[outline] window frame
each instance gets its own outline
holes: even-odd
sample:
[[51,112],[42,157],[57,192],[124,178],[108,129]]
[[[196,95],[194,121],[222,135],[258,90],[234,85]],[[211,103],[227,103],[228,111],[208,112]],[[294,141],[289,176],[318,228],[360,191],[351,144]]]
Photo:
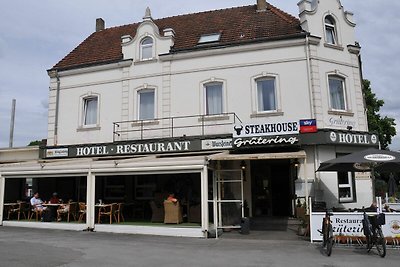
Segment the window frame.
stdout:
[[200,44],[215,43],[220,41],[221,37],[221,33],[219,32],[217,33],[205,34],[201,35],[198,41],[199,46]]
[[[156,104],[157,102],[156,93],[156,89],[151,87],[147,88],[142,88],[138,90],[137,89],[136,95],[137,93],[137,120],[144,121],[151,121],[156,119],[157,115],[156,116],[157,112]],[[149,92],[153,92],[153,118],[142,118],[141,115],[141,94],[143,93],[147,93]]]
[[[224,91],[224,83],[225,82],[213,80],[215,81],[210,81],[203,83],[204,103],[204,111],[203,111],[206,116],[213,116],[220,115],[225,113],[225,107],[224,98],[225,100]],[[219,113],[209,113],[208,108],[208,95],[207,90],[208,86],[214,86],[216,85],[220,85],[221,94],[220,107],[221,112]]]
[[[324,27],[325,37],[325,41],[327,44],[337,46],[339,43],[338,39],[337,26],[336,20],[334,18],[331,14],[329,14],[324,17]],[[330,41],[330,39],[331,37],[333,42]],[[329,37],[328,39],[328,35],[329,33]],[[329,22],[325,21],[328,20]]]
[[[336,74],[328,74],[327,78],[327,82],[329,106],[330,110],[334,111],[345,112],[349,111],[349,105],[347,97],[347,90],[346,81],[346,77],[344,77],[335,73]],[[338,80],[341,82],[342,88],[342,93],[344,109],[335,107],[333,105],[333,101],[331,91],[331,80]]]
[[[88,94],[81,97],[81,105],[80,128],[92,128],[97,127],[99,126],[100,116],[100,96],[96,94]],[[87,118],[87,106],[89,102],[87,101],[95,99],[96,99],[97,104],[95,114],[96,112],[96,119],[95,123],[86,124]]]
[[[140,56],[140,61],[146,61],[154,59],[154,49],[155,43],[154,38],[153,38],[150,36],[146,36],[142,38],[140,42],[140,53],[139,58]],[[151,50],[150,57],[144,57],[144,49],[149,49]],[[151,40],[151,44],[142,44],[147,40]]]
[[[278,112],[278,104],[277,85],[277,81],[276,77],[270,76],[262,76],[264,77],[259,77],[254,79],[255,85],[255,96],[256,100],[255,102],[256,108],[256,112],[259,113],[273,113]],[[274,109],[265,110],[264,107],[262,110],[260,107],[260,101],[259,94],[260,96],[259,90],[261,89],[263,89],[258,86],[260,81],[266,81],[269,80],[267,81],[273,80],[273,84],[274,100]]]
[[[349,203],[356,202],[356,198],[355,181],[355,173],[353,172],[338,172],[337,174],[338,188],[338,199],[339,203]],[[340,194],[340,190],[342,189],[346,189],[347,187],[350,194],[350,195],[346,197],[341,197]],[[347,175],[347,183],[340,183],[340,176],[343,175]]]

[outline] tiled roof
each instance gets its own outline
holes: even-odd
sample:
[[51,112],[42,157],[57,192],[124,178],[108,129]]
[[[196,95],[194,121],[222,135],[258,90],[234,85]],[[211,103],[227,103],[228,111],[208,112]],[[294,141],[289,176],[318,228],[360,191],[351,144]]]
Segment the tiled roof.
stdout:
[[[201,35],[206,34],[221,32],[221,38],[218,45],[240,44],[255,41],[289,37],[302,33],[299,20],[269,4],[266,12],[257,12],[257,6],[255,5],[210,11],[164,18],[154,20],[162,35],[164,29],[171,28],[175,31],[175,39],[174,46],[170,52],[176,52],[188,49],[193,49],[198,48],[198,41]],[[122,60],[121,36],[126,35],[130,35],[134,38],[139,23],[110,28],[92,34],[52,68],[57,69],[66,69],[114,62]]]

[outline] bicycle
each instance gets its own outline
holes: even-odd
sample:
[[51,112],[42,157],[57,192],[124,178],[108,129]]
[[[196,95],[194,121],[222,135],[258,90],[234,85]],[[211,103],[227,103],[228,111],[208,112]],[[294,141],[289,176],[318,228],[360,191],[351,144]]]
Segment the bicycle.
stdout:
[[322,221],[322,231],[318,231],[322,234],[323,238],[323,248],[327,247],[326,248],[326,253],[329,257],[330,256],[332,252],[332,248],[334,241],[332,224],[331,221],[330,216],[333,216],[333,214],[327,210],[326,211],[325,216]]
[[381,225],[385,225],[385,214],[381,213],[377,215],[367,215],[364,209],[362,224],[363,224],[363,230],[366,237],[366,246],[369,253],[374,245],[375,245],[377,249],[379,255],[383,258],[386,254],[386,245],[385,238],[382,231]]

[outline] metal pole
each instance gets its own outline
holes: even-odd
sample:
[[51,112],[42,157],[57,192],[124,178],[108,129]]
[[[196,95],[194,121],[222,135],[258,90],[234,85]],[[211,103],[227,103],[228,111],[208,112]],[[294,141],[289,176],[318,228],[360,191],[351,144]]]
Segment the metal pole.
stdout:
[[12,148],[13,146],[14,127],[15,123],[15,115],[16,103],[16,99],[13,99],[12,102],[11,120],[10,125],[10,132],[9,143],[9,147]]

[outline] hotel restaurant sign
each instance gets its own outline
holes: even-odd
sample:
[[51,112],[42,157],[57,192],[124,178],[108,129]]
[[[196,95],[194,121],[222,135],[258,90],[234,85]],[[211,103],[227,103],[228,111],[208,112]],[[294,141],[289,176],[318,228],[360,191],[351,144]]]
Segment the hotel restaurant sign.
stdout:
[[147,140],[131,141],[115,143],[91,144],[60,147],[46,147],[41,152],[41,158],[69,158],[90,157],[113,156],[135,155],[150,154],[172,153],[221,149],[227,149],[232,148],[232,138],[215,138],[213,139],[207,139],[203,140],[197,139],[187,139],[153,140]]

